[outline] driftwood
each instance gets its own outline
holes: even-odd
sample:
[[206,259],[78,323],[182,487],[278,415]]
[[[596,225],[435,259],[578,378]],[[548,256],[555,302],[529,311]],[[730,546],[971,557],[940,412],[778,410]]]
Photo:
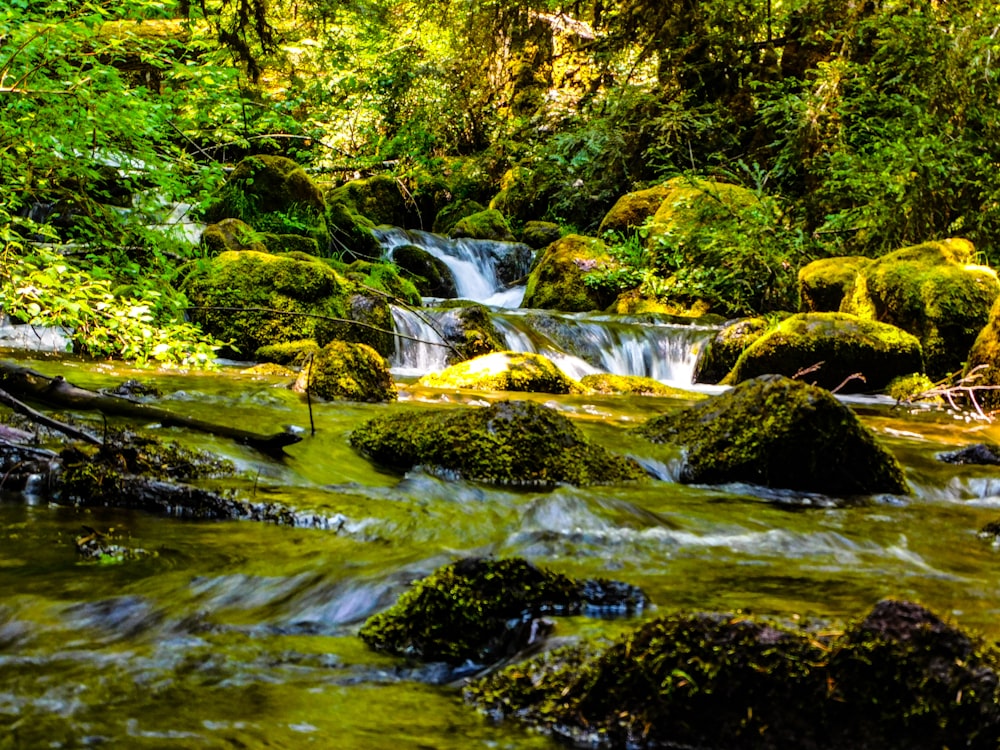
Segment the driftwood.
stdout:
[[[241,444],[250,446],[267,455],[278,457],[282,455],[284,447],[300,441],[300,436],[288,431],[267,435],[263,435],[178,414],[150,404],[141,403],[124,397],[101,393],[77,387],[60,376],[50,377],[9,362],[0,362],[0,390],[7,398],[0,401],[23,413],[23,409],[13,405],[10,400],[36,402],[47,406],[73,410],[95,410],[107,416],[116,416],[158,423],[162,425],[187,428],[232,439]],[[29,417],[44,424],[44,415],[34,412]],[[81,433],[78,438],[94,442],[93,438]]]

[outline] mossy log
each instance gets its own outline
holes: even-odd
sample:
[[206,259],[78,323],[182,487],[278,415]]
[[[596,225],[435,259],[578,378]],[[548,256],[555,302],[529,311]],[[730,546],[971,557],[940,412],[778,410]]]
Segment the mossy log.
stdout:
[[281,456],[284,447],[300,441],[301,437],[289,431],[266,435],[247,431],[227,425],[218,424],[178,414],[162,408],[121,397],[97,392],[77,387],[61,376],[49,377],[25,367],[8,362],[0,362],[0,387],[13,397],[65,409],[98,411],[107,416],[117,416],[158,423],[164,426],[183,427],[231,439],[271,456]]

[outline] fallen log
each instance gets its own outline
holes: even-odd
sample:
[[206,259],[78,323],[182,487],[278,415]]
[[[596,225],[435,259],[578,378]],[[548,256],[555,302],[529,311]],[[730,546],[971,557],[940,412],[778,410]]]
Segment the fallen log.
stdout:
[[9,397],[69,410],[97,411],[106,416],[122,417],[157,423],[166,427],[182,427],[228,438],[273,457],[281,457],[284,447],[299,442],[302,437],[290,431],[264,435],[175,413],[154,405],[138,402],[125,397],[92,391],[75,386],[61,376],[49,377],[28,368],[8,362],[0,362],[0,389]]

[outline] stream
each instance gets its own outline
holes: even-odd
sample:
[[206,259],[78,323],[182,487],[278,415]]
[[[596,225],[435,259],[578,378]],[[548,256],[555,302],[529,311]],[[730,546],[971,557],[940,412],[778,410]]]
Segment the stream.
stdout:
[[[41,491],[0,495],[0,748],[276,748],[556,750],[557,742],[509,723],[496,725],[463,704],[456,684],[442,684],[443,670],[373,653],[355,635],[366,617],[392,604],[410,582],[463,555],[518,555],[571,576],[616,578],[643,587],[655,605],[636,619],[604,621],[579,617],[557,619],[554,642],[612,637],[643,619],[674,610],[748,611],[784,620],[837,624],[864,614],[882,597],[910,598],[992,639],[1000,639],[1000,551],[976,536],[981,526],[1000,517],[1000,473],[996,467],[954,466],[936,460],[937,453],[970,443],[1000,441],[1000,427],[941,410],[901,409],[882,399],[853,399],[850,404],[905,466],[913,497],[879,497],[848,505],[824,497],[735,485],[699,488],[670,481],[677,456],[632,434],[631,428],[652,416],[682,408],[699,395],[690,383],[695,353],[714,329],[696,322],[539,313],[498,305],[492,314],[510,345],[552,354],[571,375],[602,370],[645,375],[691,388],[691,398],[520,395],[560,409],[597,443],[636,458],[659,478],[645,486],[516,490],[442,479],[417,471],[401,476],[378,470],[349,447],[346,436],[363,421],[393,410],[472,408],[509,394],[432,390],[416,385],[415,376],[436,366],[435,354],[401,351],[392,365],[401,383],[399,404],[314,403],[316,434],[286,449],[287,459],[274,461],[221,438],[147,425],[151,434],[223,455],[235,462],[240,475],[223,483],[245,498],[280,503],[322,523],[291,527],[244,521],[195,523],[122,510],[78,509],[51,504]],[[34,354],[17,355],[21,363],[89,388],[109,387],[133,377],[162,390],[161,406],[270,433],[290,424],[309,427],[307,405],[281,378],[254,376],[233,365],[211,373],[162,372]],[[84,526],[127,534],[129,546],[156,553],[140,560],[104,565],[80,561],[73,542]]]

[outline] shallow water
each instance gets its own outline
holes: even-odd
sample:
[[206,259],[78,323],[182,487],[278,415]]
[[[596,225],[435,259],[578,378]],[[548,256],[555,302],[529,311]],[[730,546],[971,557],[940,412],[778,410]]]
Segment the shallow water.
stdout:
[[[315,404],[316,435],[290,447],[283,463],[222,440],[176,429],[151,431],[234,459],[243,475],[233,484],[244,497],[277,502],[330,519],[329,529],[293,528],[250,522],[183,522],[135,512],[58,507],[38,498],[7,493],[0,505],[0,748],[69,747],[202,748],[555,748],[557,743],[509,724],[495,726],[461,703],[456,685],[440,684],[443,672],[372,653],[354,635],[366,616],[392,603],[409,582],[460,556],[472,554],[521,555],[572,576],[617,578],[643,587],[656,606],[641,617],[676,609],[747,610],[788,620],[815,620],[835,627],[887,596],[915,599],[964,626],[1000,639],[1000,551],[975,536],[982,524],[1000,517],[1000,472],[996,468],[947,466],[935,454],[965,443],[999,439],[996,427],[939,414],[905,414],[878,402],[858,402],[855,409],[904,463],[916,493],[910,498],[880,496],[844,506],[821,496],[762,491],[749,486],[687,487],[668,480],[678,457],[669,448],[650,445],[628,433],[642,419],[687,405],[686,399],[530,396],[569,413],[588,435],[615,450],[633,455],[663,479],[642,487],[522,491],[444,480],[418,472],[403,477],[376,470],[346,444],[349,432],[364,420],[390,410],[448,408],[503,398],[501,394],[444,393],[408,385],[397,405]],[[235,369],[216,374],[137,373],[163,390],[161,405],[267,432],[291,424],[309,427],[307,406],[278,379],[253,379]],[[127,530],[129,545],[158,553],[155,557],[112,566],[80,562],[73,544],[82,527]],[[108,386],[137,374],[121,367],[41,360],[31,366],[88,387]],[[612,636],[637,621],[557,620],[555,638]]]

